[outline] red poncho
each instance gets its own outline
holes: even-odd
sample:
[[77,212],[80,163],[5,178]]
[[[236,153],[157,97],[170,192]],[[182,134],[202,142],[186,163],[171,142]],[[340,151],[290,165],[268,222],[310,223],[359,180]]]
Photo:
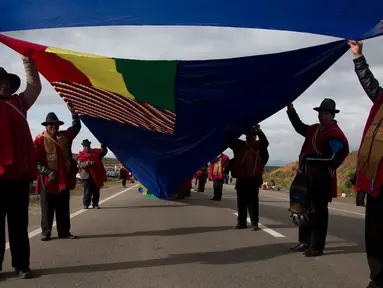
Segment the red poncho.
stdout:
[[[383,185],[383,164],[381,164],[376,173],[375,179],[370,179],[360,171],[357,171],[357,179],[355,187],[355,190],[358,191],[368,192],[372,197],[378,197],[382,189]],[[362,147],[365,136],[371,125],[378,111],[383,103],[383,92],[380,94],[372,107],[364,129],[361,143],[359,149]],[[359,158],[359,151],[358,156]]]
[[192,188],[192,184],[193,176],[189,177],[178,189],[178,191],[186,191],[191,189]]
[[77,161],[93,161],[94,165],[88,168],[88,170],[92,178],[95,183],[97,188],[100,189],[103,185],[106,179],[106,171],[101,158],[102,149],[92,148],[90,152],[88,152],[84,150],[79,153],[77,157]]
[[2,138],[0,142],[0,178],[18,181],[31,181],[36,179],[37,171],[36,161],[34,151],[33,141],[28,123],[25,119],[27,114],[25,107],[24,95],[20,94],[19,96],[14,95],[9,99],[9,103],[19,110],[24,116],[24,117],[13,108],[6,103],[7,100],[0,99],[0,133]]
[[[64,156],[64,152],[63,152],[61,147],[56,144],[60,143],[53,143],[56,147],[56,151],[58,158],[59,168],[57,172],[58,180],[56,183],[50,183],[47,176],[38,175],[35,191],[35,195],[40,193],[41,183],[43,183],[46,190],[49,192],[57,193],[64,189],[67,189],[68,183],[68,171],[65,170],[64,164],[64,157],[68,157],[68,155]],[[45,142],[46,140],[44,136],[37,136],[34,142],[36,158],[40,160],[44,165],[47,165],[47,160],[45,148]],[[68,154],[69,149],[72,145],[73,139],[72,126],[65,131],[60,131],[59,133],[66,138],[68,147]],[[46,132],[41,133],[44,135]]]
[[223,179],[224,177],[224,168],[228,161],[229,161],[229,157],[227,155],[223,154],[222,155],[222,169],[220,174],[214,175],[214,164],[217,160],[217,159],[213,161],[210,162],[210,173],[209,177],[212,177],[213,179],[214,180],[219,179]]
[[[349,152],[348,140],[343,133],[336,122],[332,122],[325,127],[320,131],[318,132],[315,143],[317,149],[320,154],[323,150],[325,145],[330,137],[335,138],[340,140],[344,143],[345,147],[342,151],[342,157],[341,163],[348,156]],[[301,151],[300,158],[301,159],[303,155],[308,154],[315,155],[315,150],[313,146],[313,138],[317,129],[319,124],[314,124],[309,127],[307,132],[305,141]],[[331,192],[332,198],[336,198],[338,196],[337,189],[337,182],[336,171],[335,171],[332,179],[332,183]],[[311,173],[314,174],[316,168],[314,164],[311,168],[312,169]]]
[[124,167],[123,166],[120,170],[120,176],[125,175],[125,178],[129,181],[131,178],[129,171]]

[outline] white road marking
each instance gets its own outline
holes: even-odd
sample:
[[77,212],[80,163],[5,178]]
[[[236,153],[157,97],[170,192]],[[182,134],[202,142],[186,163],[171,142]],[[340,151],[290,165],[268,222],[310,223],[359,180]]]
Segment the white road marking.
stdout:
[[[341,209],[335,208],[333,207],[329,207],[330,210],[338,211],[342,212],[356,215],[365,216],[365,213],[354,212],[352,211]],[[264,197],[276,198],[274,199],[280,199],[284,200],[289,201],[289,199],[284,197],[280,197],[271,195],[268,195]]]
[[[337,211],[345,213],[353,214],[356,215],[365,216],[365,213],[356,212],[343,209],[336,208],[332,207],[327,207],[331,210]],[[284,200],[287,202],[289,201],[289,198],[281,197],[270,195],[260,195],[260,197],[268,198],[266,197],[272,198]],[[229,197],[223,197],[223,199],[237,199],[237,197],[227,196]]]
[[[133,186],[119,192],[111,196],[100,201],[99,204],[102,204],[110,200],[123,194],[128,191],[133,189],[139,186],[138,184]],[[42,233],[41,227],[28,233],[28,235],[29,239],[30,239]],[[88,211],[88,209],[81,209],[71,214],[70,215],[70,219],[71,219]],[[9,243],[7,241],[5,250],[7,250],[10,248]],[[107,189],[104,189],[104,191],[107,190],[118,187],[119,186],[115,186]],[[56,221],[55,221],[52,226],[52,228],[56,226]]]
[[[269,228],[264,225],[260,223],[258,223],[260,229],[274,237],[279,238],[284,238],[287,237],[283,235],[270,228]],[[251,224],[251,222],[250,218],[247,218],[247,222]],[[238,216],[238,213],[234,213],[234,215]]]

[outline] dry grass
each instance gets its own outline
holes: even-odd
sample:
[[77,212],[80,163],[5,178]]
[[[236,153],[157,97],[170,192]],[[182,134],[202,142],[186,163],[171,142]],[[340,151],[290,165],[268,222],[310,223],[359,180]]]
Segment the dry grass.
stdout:
[[[83,185],[78,183],[75,189],[71,191],[71,196],[79,196],[83,195]],[[104,183],[104,185],[102,189],[108,188],[114,186],[116,186],[119,182],[120,184],[120,180],[116,179],[108,179],[108,181]],[[35,205],[40,203],[39,195],[31,195],[30,198],[30,203],[31,205]]]

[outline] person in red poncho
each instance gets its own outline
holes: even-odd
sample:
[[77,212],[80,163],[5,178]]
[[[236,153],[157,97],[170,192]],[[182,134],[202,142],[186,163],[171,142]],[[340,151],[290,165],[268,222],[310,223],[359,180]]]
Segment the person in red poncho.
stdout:
[[188,178],[187,179],[178,189],[176,194],[178,195],[177,199],[183,199],[187,197],[190,197],[191,195],[192,184],[193,176],[192,176]]
[[197,191],[202,193],[205,191],[205,187],[208,176],[208,166],[206,163],[201,169],[197,171],[196,176],[197,181],[198,179],[198,187]]
[[269,157],[268,149],[269,143],[266,136],[258,124],[255,126],[251,126],[246,134],[246,141],[238,139],[230,139],[230,147],[233,151],[234,155],[234,159],[231,168],[232,173],[235,175],[237,180],[235,188],[237,192],[237,199],[238,215],[236,229],[247,229],[247,215],[249,214],[251,221],[252,229],[255,231],[259,229],[259,187],[261,183],[262,171],[268,161]]
[[213,179],[213,184],[214,196],[209,200],[218,201],[222,201],[223,186],[225,173],[224,175],[225,166],[229,163],[229,157],[223,153],[221,153],[216,159],[210,162],[210,169],[209,178]]
[[361,193],[367,193],[365,224],[365,239],[367,258],[370,269],[370,283],[368,287],[372,287],[383,288],[383,184],[383,89],[370,70],[366,59],[363,53],[363,43],[359,41],[349,40],[348,43],[354,56],[355,71],[362,86],[367,95],[373,103],[366,123],[358,153],[355,190]]
[[4,68],[0,68],[0,132],[1,136],[0,147],[0,188],[1,192],[0,211],[0,272],[2,269],[2,264],[4,257],[6,244],[5,225],[6,218],[8,225],[10,248],[12,259],[12,264],[18,276],[25,279],[32,277],[30,266],[30,247],[28,235],[28,214],[30,183],[36,179],[37,173],[33,142],[29,126],[27,120],[27,113],[39,96],[41,91],[41,82],[37,68],[32,58],[32,53],[27,53],[27,56],[22,56],[24,67],[26,74],[26,89],[21,94],[15,94],[20,87],[21,81],[17,75],[7,73]]
[[82,143],[84,150],[79,153],[77,157],[78,164],[80,171],[80,175],[84,185],[84,196],[83,201],[84,209],[88,209],[92,201],[92,206],[96,209],[100,209],[99,204],[100,194],[100,190],[104,183],[106,179],[106,172],[102,160],[106,155],[108,151],[107,147],[103,144],[101,145],[101,149],[91,148],[91,142],[86,138]]
[[129,181],[130,181],[131,177],[129,172],[125,167],[121,167],[120,172],[120,178],[122,181],[122,186],[125,187],[126,187],[126,182]]
[[40,199],[42,215],[41,225],[42,233],[41,241],[49,241],[51,237],[54,213],[56,213],[57,230],[59,238],[73,239],[77,238],[70,233],[70,190],[75,182],[75,172],[71,173],[72,166],[76,163],[73,158],[71,149],[74,138],[77,136],[81,129],[81,121],[72,106],[68,105],[69,110],[72,114],[72,126],[63,131],[58,130],[64,123],[59,120],[55,113],[51,112],[47,115],[46,121],[41,124],[46,127],[46,131],[37,136],[34,142],[37,161],[37,168],[39,173],[36,185],[36,194],[40,194]]
[[300,119],[292,104],[288,105],[287,112],[289,119],[297,133],[305,138],[299,158],[299,167],[296,178],[297,180],[302,174],[306,178],[308,182],[306,186],[307,190],[308,198],[311,199],[310,215],[315,215],[315,220],[309,226],[299,226],[299,243],[290,249],[295,252],[304,252],[305,257],[313,257],[322,255],[325,247],[327,233],[329,213],[328,212],[328,204],[332,199],[337,197],[337,185],[336,170],[343,162],[349,153],[349,147],[347,139],[338,125],[334,116],[341,111],[336,109],[336,104],[334,100],[327,98],[324,99],[319,107],[313,109],[318,112],[318,117],[319,123],[312,125],[305,125]]

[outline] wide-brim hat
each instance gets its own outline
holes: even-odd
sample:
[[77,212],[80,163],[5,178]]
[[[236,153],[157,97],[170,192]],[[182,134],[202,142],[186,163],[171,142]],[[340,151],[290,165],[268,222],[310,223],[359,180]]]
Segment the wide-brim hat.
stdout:
[[81,145],[84,146],[88,146],[92,143],[87,139],[86,139],[82,141]]
[[323,110],[335,113],[335,114],[340,112],[337,108],[336,110],[336,105],[335,101],[329,98],[325,98],[322,102],[319,107],[312,108],[314,109],[314,110],[319,112],[319,111]]
[[54,112],[51,112],[47,114],[46,120],[42,123],[40,123],[44,126],[46,126],[52,124],[58,124],[60,126],[64,124],[64,122],[60,121],[57,116]]
[[0,78],[6,78],[9,80],[11,88],[11,94],[13,94],[20,88],[21,82],[20,78],[17,75],[9,73],[2,67],[0,67]]

